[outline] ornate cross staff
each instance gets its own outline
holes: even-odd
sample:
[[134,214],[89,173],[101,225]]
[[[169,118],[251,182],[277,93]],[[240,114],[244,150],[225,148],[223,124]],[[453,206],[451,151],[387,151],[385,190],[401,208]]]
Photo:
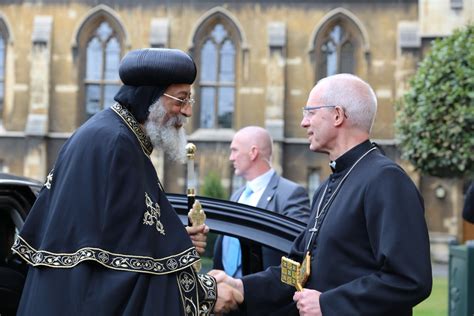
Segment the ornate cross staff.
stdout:
[[[196,189],[196,180],[194,170],[194,158],[196,150],[196,146],[192,143],[188,143],[186,146],[187,160],[187,208],[188,210],[192,209],[195,201]],[[188,225],[191,225],[191,223],[188,218]]]
[[[202,209],[200,202],[196,198],[196,178],[194,172],[194,157],[196,150],[196,146],[191,143],[186,144],[187,159],[188,157],[187,166],[187,184],[187,206],[189,211],[188,214],[188,226],[198,226],[204,224],[206,217],[205,213]],[[196,271],[199,272],[201,268],[201,263],[200,261],[193,264]]]

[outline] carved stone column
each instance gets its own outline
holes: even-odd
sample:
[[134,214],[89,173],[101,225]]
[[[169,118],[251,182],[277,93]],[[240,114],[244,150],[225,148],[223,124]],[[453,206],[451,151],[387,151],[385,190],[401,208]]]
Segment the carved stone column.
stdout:
[[36,16],[34,20],[32,39],[32,46],[30,64],[30,94],[29,111],[25,128],[26,140],[26,155],[24,163],[24,175],[30,177],[37,179],[44,180],[48,172],[47,167],[47,149],[46,138],[49,128],[50,77],[51,53],[52,40],[51,36],[53,20],[51,16]]
[[267,27],[268,35],[269,51],[267,69],[266,103],[265,116],[265,128],[269,131],[274,141],[272,165],[278,173],[282,173],[283,154],[284,126],[285,93],[286,73],[286,25],[282,22],[270,22]]

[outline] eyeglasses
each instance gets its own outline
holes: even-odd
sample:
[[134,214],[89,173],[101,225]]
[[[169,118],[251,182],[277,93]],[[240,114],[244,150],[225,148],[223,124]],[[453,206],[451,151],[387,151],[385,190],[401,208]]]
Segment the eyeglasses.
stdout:
[[181,103],[181,107],[183,107],[189,104],[191,106],[193,106],[195,104],[195,100],[192,98],[181,99],[168,94],[167,93],[163,93],[163,95]]
[[313,116],[314,114],[314,112],[311,112],[318,109],[327,108],[334,108],[337,106],[332,106],[328,105],[324,106],[306,106],[302,108],[302,113],[304,118],[309,118]]

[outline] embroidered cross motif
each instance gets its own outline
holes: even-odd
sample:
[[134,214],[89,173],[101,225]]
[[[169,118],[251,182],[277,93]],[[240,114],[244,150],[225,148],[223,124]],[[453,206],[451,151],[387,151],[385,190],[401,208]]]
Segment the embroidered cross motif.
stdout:
[[50,172],[47,177],[46,183],[43,185],[48,189],[52,188],[51,187],[51,183],[53,179],[53,175],[54,167]]
[[180,279],[179,281],[181,285],[186,292],[188,292],[194,289],[195,284],[195,280],[191,275],[187,273],[184,273],[180,275]]
[[165,235],[164,225],[160,222],[159,218],[161,214],[160,213],[160,207],[157,202],[153,203],[153,202],[147,193],[145,191],[145,201],[147,209],[144,214],[143,220],[143,224],[150,225],[156,224],[156,227],[157,231],[163,235]]

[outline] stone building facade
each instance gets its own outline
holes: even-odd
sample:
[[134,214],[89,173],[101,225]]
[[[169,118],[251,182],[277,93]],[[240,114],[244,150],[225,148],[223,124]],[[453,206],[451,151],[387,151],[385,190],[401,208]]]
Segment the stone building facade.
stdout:
[[[459,214],[462,202],[462,181],[419,176],[408,163],[400,160],[394,133],[395,103],[405,90],[409,79],[434,38],[450,34],[454,28],[472,21],[473,0],[456,1],[452,0],[318,1],[117,1],[42,1],[0,1],[0,170],[44,180],[54,163],[58,150],[75,129],[96,112],[113,104],[113,95],[121,84],[116,72],[120,59],[128,50],[145,47],[166,47],[182,49],[194,56],[198,69],[198,76],[193,88],[193,94],[196,100],[193,117],[186,128],[191,141],[198,146],[195,161],[201,185],[209,171],[217,172],[229,194],[240,181],[233,177],[228,148],[234,132],[247,125],[261,125],[271,132],[275,142],[273,165],[283,175],[305,186],[311,193],[330,172],[326,155],[310,153],[304,130],[300,126],[302,116],[301,109],[311,88],[321,78],[329,74],[344,72],[354,73],[370,83],[377,94],[379,105],[372,138],[384,148],[388,156],[403,165],[423,193],[426,203],[429,228],[435,238],[464,238],[470,228],[462,224]],[[167,191],[184,193],[186,186],[186,167],[168,162],[156,149],[152,158]]]

